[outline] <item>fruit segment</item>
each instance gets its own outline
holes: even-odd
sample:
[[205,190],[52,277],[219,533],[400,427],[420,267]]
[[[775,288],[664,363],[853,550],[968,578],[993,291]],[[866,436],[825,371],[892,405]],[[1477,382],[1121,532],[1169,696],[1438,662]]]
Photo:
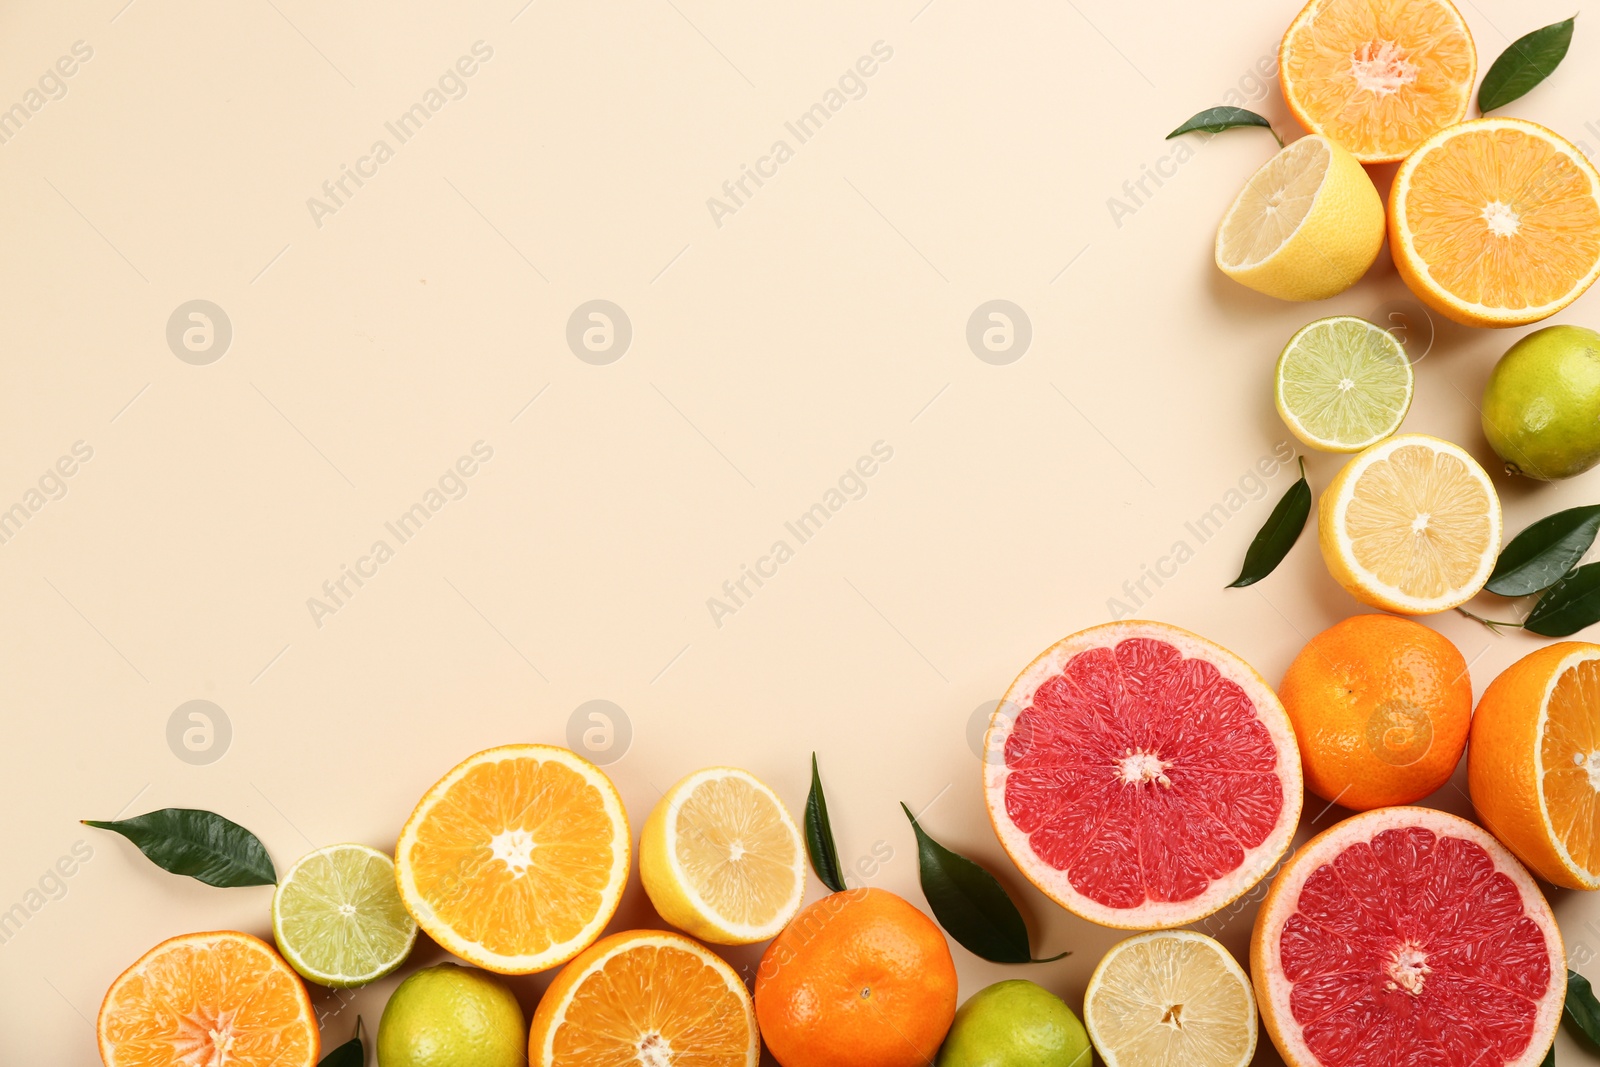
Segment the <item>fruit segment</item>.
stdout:
[[1251,1062],[1257,1043],[1257,1007],[1248,977],[1226,949],[1212,938],[1190,931],[1166,931],[1139,935],[1113,946],[1091,977],[1085,999],[1085,1012],[1090,1035],[1107,1067],[1245,1067]]

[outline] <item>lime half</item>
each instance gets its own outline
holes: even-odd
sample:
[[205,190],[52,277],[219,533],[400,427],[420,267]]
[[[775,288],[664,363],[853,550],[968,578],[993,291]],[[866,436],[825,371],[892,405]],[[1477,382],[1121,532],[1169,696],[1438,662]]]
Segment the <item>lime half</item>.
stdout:
[[1292,433],[1307,446],[1322,451],[1348,453],[1362,450],[1393,434],[1400,426],[1412,401],[1414,376],[1402,343],[1385,329],[1355,316],[1335,316],[1314,321],[1297,332],[1286,345],[1275,368],[1275,399],[1278,412]]
[[407,957],[417,937],[417,925],[404,907],[398,893],[394,863],[387,854],[361,844],[338,844],[313,851],[299,859],[278,884],[272,903],[273,930],[278,949],[297,972],[313,983],[336,988],[363,985],[396,970]]

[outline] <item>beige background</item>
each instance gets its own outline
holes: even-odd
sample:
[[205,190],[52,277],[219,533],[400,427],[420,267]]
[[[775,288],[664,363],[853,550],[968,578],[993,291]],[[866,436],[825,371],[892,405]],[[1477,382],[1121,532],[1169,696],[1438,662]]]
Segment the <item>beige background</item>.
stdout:
[[[774,8],[679,0],[418,4],[112,0],[8,6],[0,18],[0,107],[19,101],[80,40],[94,53],[0,148],[4,382],[0,413],[0,509],[19,502],[78,440],[94,454],[0,549],[3,852],[0,903],[30,915],[0,946],[0,1060],[91,1064],[97,1001],[117,971],[166,935],[223,926],[267,933],[268,890],[218,890],[161,874],[121,841],[75,822],[175,805],[217,809],[257,831],[282,869],[309,847],[351,839],[388,847],[425,786],[467,753],[510,740],[564,741],[574,708],[598,698],[625,709],[633,743],[610,767],[636,825],[677,777],[712,762],[750,767],[800,810],[810,751],[821,753],[844,857],[891,856],[866,879],[922,903],[902,799],[947,843],[989,862],[1025,905],[1039,952],[1075,951],[1070,960],[1026,970],[989,966],[956,948],[964,993],[1023,974],[1078,1002],[1092,964],[1119,935],[1076,921],[1020,882],[988,830],[967,724],[1035,653],[1066,633],[1108,618],[1108,603],[1245,478],[1239,511],[1141,610],[1228,644],[1275,681],[1305,639],[1358,607],[1332,584],[1309,540],[1256,590],[1224,592],[1255,529],[1293,475],[1248,479],[1286,434],[1269,403],[1270,365],[1290,332],[1323,313],[1397,314],[1422,362],[1408,428],[1449,436],[1491,462],[1473,407],[1492,362],[1516,335],[1428,325],[1384,258],[1356,289],[1316,307],[1277,303],[1228,283],[1210,265],[1214,224],[1241,182],[1274,148],[1259,130],[1192,142],[1179,166],[1163,133],[1236,87],[1289,134],[1282,97],[1250,73],[1294,14],[1292,0],[1228,4],[823,3]],[[825,528],[718,627],[706,605],[879,440],[894,454]],[[1573,54],[1554,79],[1508,109],[1600,145],[1594,37],[1580,27]],[[223,358],[201,367],[177,359],[164,336],[173,309],[197,297],[224,308],[234,336]],[[980,362],[964,340],[968,315],[996,297],[1026,309],[1034,339],[1009,366]],[[587,364],[564,341],[573,309],[599,297],[625,308],[634,338],[619,362]],[[1519,33],[1570,14],[1570,3],[1484,0],[1464,6],[1487,62]],[[168,748],[168,717],[194,698],[221,706],[233,731],[222,759],[192,766]],[[494,455],[407,545],[383,530],[480,440]],[[1431,621],[1471,659],[1475,688],[1536,644],[1447,615]],[[494,53],[406,145],[384,130],[480,40]],[[894,53],[805,145],[784,130],[880,40]],[[1555,488],[1502,483],[1509,528],[1595,497],[1595,474]],[[306,604],[381,537],[396,554],[319,628]],[[319,228],[305,202],[382,137],[396,150]],[[794,156],[718,225],[706,202],[783,138]],[[318,993],[331,1042],[345,1040],[357,1011],[375,1026],[391,980],[344,1000]],[[1600,945],[1600,905],[1560,892],[1553,899],[1573,945]],[[1169,175],[1120,216],[1107,205],[1149,167]],[[93,855],[58,884],[45,873],[82,840]],[[1242,954],[1252,914],[1209,927]],[[653,921],[635,883],[618,925]],[[1592,294],[1556,321],[1596,323]],[[1311,456],[1312,479],[1325,485],[1338,460]],[[530,1009],[545,978],[517,982]],[[1456,785],[1434,801],[1465,811]]]

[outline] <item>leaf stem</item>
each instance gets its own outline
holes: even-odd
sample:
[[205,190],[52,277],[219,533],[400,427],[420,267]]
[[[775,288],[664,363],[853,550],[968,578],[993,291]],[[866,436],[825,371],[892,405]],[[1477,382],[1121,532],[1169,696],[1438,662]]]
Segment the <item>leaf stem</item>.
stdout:
[[1500,634],[1499,627],[1519,628],[1523,627],[1523,623],[1492,620],[1484,618],[1473,613],[1461,606],[1454,609],[1461,614],[1483,625],[1492,632]]

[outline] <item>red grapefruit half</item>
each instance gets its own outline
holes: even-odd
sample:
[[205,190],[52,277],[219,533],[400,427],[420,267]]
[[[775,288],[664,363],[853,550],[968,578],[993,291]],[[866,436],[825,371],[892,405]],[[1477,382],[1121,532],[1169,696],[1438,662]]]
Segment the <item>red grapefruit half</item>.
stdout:
[[1453,815],[1416,806],[1377,809],[1343,821],[1303,846],[1283,867],[1257,914],[1250,963],[1263,1019],[1274,1043],[1290,1067],[1470,1067],[1531,1067],[1540,1063],[1553,1042],[1565,999],[1565,954],[1554,916],[1533,880],[1505,848],[1479,826]]
[[1184,926],[1217,911],[1255,885],[1283,855],[1294,833],[1303,803],[1301,765],[1289,718],[1262,677],[1231,652],[1195,634],[1161,623],[1131,620],[1097,626],[1063,639],[1034,660],[1013,683],[993,716],[986,736],[985,789],[990,818],[1001,842],[1024,875],[1067,910],[1102,925],[1133,930]]

